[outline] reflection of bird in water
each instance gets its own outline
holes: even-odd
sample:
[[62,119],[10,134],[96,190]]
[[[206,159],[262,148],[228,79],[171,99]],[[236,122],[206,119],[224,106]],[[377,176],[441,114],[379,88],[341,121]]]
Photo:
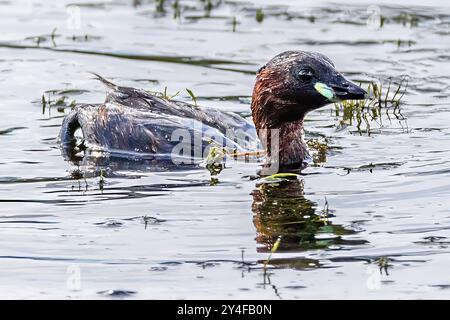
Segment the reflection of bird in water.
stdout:
[[106,156],[90,150],[82,145],[78,146],[73,145],[73,148],[68,148],[63,150],[63,155],[65,159],[82,170],[85,175],[90,176],[94,176],[99,175],[102,170],[109,176],[115,175],[115,172],[122,171],[150,172],[175,171],[198,169],[197,165],[187,163],[175,164],[170,157],[165,157],[150,155],[143,157],[135,157],[131,156],[127,157],[117,156],[113,154],[109,154]]
[[286,180],[274,183],[258,183],[252,194],[253,198],[252,210],[254,214],[254,222],[257,232],[256,240],[261,246],[257,251],[262,252],[268,252],[281,234],[282,238],[278,251],[302,251],[312,249],[324,249],[333,246],[359,245],[368,242],[364,240],[353,240],[345,239],[346,235],[355,234],[357,231],[333,223],[328,219],[333,217],[328,208],[319,211],[314,202],[304,197],[304,187],[303,180]]

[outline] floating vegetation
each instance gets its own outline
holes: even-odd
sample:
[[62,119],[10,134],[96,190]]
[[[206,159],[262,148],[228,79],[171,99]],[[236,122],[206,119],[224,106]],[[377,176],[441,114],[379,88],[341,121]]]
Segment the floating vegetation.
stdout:
[[393,17],[392,20],[398,23],[400,23],[404,26],[409,26],[410,28],[415,27],[417,27],[419,22],[419,18],[417,15],[413,14],[405,13],[400,13],[402,14]]
[[175,0],[177,1],[174,1],[173,5],[174,13],[174,19],[181,18],[181,11],[179,3],[179,0]]
[[160,92],[149,91],[150,93],[160,97],[166,100],[169,100],[174,98],[180,94],[180,91],[178,91],[174,94],[170,94],[169,95],[167,86],[165,86],[164,89],[164,91]]
[[306,142],[311,154],[313,158],[313,162],[315,165],[319,165],[325,163],[326,161],[326,156],[329,148],[328,144],[328,140],[325,138],[319,138],[317,139],[311,139]]
[[[413,28],[418,26],[420,20],[436,19],[435,17],[430,15],[413,14],[406,12],[398,13],[394,15],[390,14],[386,15],[381,12],[380,8],[377,10],[371,6],[369,6],[366,12],[372,14],[368,16],[365,13],[357,14],[353,11],[347,10],[343,12],[343,17],[339,17],[335,18],[334,23],[340,23],[364,26],[368,24],[375,29],[382,28],[389,23],[401,24],[405,27]],[[334,12],[330,11],[334,15],[339,14],[339,10]],[[389,11],[383,10],[384,13]]]
[[[228,2],[221,0],[203,0],[191,1],[169,0],[154,0],[154,8],[153,16],[157,18],[167,17],[172,14],[173,19],[185,20],[196,21],[203,19],[220,19],[227,20],[231,17],[223,15],[222,16],[212,15],[212,11],[225,5],[229,5],[245,7],[244,3],[242,5],[232,2]],[[138,4],[134,7],[143,5],[140,0]],[[142,14],[148,14],[147,12]]]
[[324,225],[328,225],[329,223],[329,217],[333,215],[330,214],[329,204],[327,199],[325,196],[325,202],[324,207],[322,211],[319,211],[317,216],[319,221],[324,223]]
[[100,169],[99,181],[98,183],[100,191],[103,192],[104,188],[105,182],[104,170],[102,169]]
[[[229,154],[229,150],[227,148],[218,146],[210,146],[208,154],[204,161],[207,164],[218,163],[223,161],[227,154]],[[211,144],[214,143],[212,140]]]
[[30,39],[34,41],[36,43],[36,47],[39,47],[41,43],[41,42],[45,42],[47,39],[47,37],[43,36],[37,36],[35,37],[30,37],[26,38],[26,40]]
[[76,41],[81,42],[86,42],[94,40],[100,40],[101,38],[101,37],[89,35],[88,34],[80,35],[75,35],[75,34],[70,37],[67,37],[68,40]]
[[156,9],[155,7],[156,12],[161,13],[165,13],[165,0],[156,0]]
[[388,271],[389,263],[389,259],[385,257],[380,257],[376,262],[379,268],[380,272],[380,274],[383,274],[383,270],[385,273],[385,275],[389,275]]
[[[42,107],[42,114],[46,114],[45,113],[47,109],[50,114],[52,108],[56,108],[59,113],[64,113],[67,108],[73,109],[77,103],[75,99],[71,99],[67,96],[76,92],[84,92],[81,90],[48,90],[43,93],[41,97],[40,101],[39,101]],[[45,97],[47,93],[47,98]]]
[[[212,177],[217,176],[225,167],[226,159],[231,158],[237,161],[243,158],[246,163],[250,162],[250,157],[254,158],[258,162],[261,156],[265,155],[265,151],[257,151],[239,152],[235,149],[227,148],[217,144],[215,141],[209,141],[210,145],[208,148],[208,153],[201,164],[203,166],[209,171]],[[274,182],[277,178],[273,178]],[[284,174],[279,174],[280,176]]]
[[142,216],[142,221],[144,225],[144,229],[147,229],[148,224],[157,225],[161,223],[166,221],[167,220],[158,219],[158,218],[146,215],[144,216]]
[[[205,9],[205,14],[206,16],[210,16],[211,10],[213,9],[213,5],[211,0],[206,0],[206,2]],[[202,0],[204,1],[205,1],[205,0]]]
[[262,9],[258,9],[255,16],[256,20],[258,23],[262,23],[264,19],[264,13]]
[[218,182],[217,178],[214,177],[218,175],[224,170],[225,166],[223,163],[214,163],[216,162],[212,163],[206,164],[205,168],[210,172],[212,185],[216,185]]
[[416,41],[410,40],[403,40],[399,39],[396,41],[397,47],[407,46],[410,47],[414,44],[416,44]]
[[45,43],[46,42],[51,41],[53,47],[56,47],[56,43],[55,39],[60,36],[60,35],[56,33],[57,29],[56,27],[54,28],[53,28],[51,33],[47,34],[42,34],[42,35],[26,37],[25,40],[30,40],[34,42],[35,42],[37,47],[40,47],[41,43]]
[[43,94],[41,99],[42,109],[42,114],[45,114],[46,107],[47,103],[45,97],[45,95]]
[[[420,20],[424,21],[425,20],[432,20],[436,18],[435,16],[426,14],[419,13],[403,12],[395,12],[394,10],[395,14],[391,14],[387,15],[380,14],[380,27],[383,27],[387,23],[395,23],[400,24],[405,27],[413,28],[418,26]],[[385,12],[387,11],[382,10]]]
[[[83,191],[84,192],[88,191],[89,185],[86,178],[86,173],[82,170],[79,168],[72,170],[70,173],[71,178],[75,180],[77,180],[78,184],[78,188],[77,188],[79,192]],[[82,188],[81,181],[82,179],[84,182],[84,188]],[[71,185],[73,186],[71,188],[73,192],[75,190],[75,186]]]
[[398,120],[402,130],[408,132],[406,119],[401,112],[400,104],[407,88],[408,82],[406,78],[402,78],[398,84],[394,84],[391,79],[385,88],[381,83],[377,84],[373,82],[369,83],[366,90],[370,98],[362,100],[346,100],[335,104],[335,116],[340,120],[337,129],[341,129],[350,126],[356,126],[357,132],[361,134],[365,133],[369,135],[373,133],[373,128],[374,122],[380,129],[384,127],[383,118],[387,118],[391,122],[393,117]]
[[[220,146],[210,145],[207,157],[204,159],[203,164],[210,173],[211,177],[217,176],[225,168],[224,161],[225,157],[229,154],[229,150],[226,148]],[[218,181],[214,178],[212,178],[213,184],[217,184]],[[210,143],[214,143],[212,140]]]
[[51,37],[51,38],[53,46],[56,46],[55,38],[57,29],[56,27],[52,30]]
[[187,88],[186,89],[187,93],[189,94],[193,101],[195,106],[198,107],[197,103],[197,99],[192,90],[191,90]]
[[[51,33],[47,34],[42,34],[42,35],[26,37],[25,40],[29,40],[34,42],[35,44],[36,42],[36,47],[40,47],[41,45],[42,44],[51,41],[52,45],[52,49],[56,50],[57,45],[56,43],[56,39],[57,37],[61,37],[63,35],[57,34],[57,29],[56,27],[52,29]],[[85,34],[81,35],[77,35],[73,34],[69,36],[64,37],[68,40],[83,42],[94,40],[100,40],[102,37]],[[50,48],[45,46],[44,46],[41,48]]]
[[294,180],[298,179],[299,175],[294,173],[277,173],[263,178],[262,180],[261,178],[261,182],[270,182],[268,183],[279,182],[289,180]]

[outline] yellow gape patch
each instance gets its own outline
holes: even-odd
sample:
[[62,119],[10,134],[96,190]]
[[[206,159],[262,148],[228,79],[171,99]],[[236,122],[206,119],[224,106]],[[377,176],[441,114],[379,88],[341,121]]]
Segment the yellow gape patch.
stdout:
[[335,94],[334,90],[323,83],[317,82],[314,86],[314,87],[316,90],[318,92],[329,100],[332,101],[336,100]]

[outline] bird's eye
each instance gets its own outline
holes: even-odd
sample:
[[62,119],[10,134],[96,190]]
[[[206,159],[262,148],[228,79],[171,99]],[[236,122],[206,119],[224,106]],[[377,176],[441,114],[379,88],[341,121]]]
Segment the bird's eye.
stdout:
[[308,69],[301,69],[298,74],[298,77],[303,81],[308,81],[312,79],[313,78],[313,74],[312,70]]

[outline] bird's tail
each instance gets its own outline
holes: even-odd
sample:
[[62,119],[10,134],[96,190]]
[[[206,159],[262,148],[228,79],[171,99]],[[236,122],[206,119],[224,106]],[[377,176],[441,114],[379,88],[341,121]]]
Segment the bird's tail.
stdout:
[[89,72],[95,77],[95,79],[100,81],[106,86],[111,89],[115,90],[119,87],[117,85],[108,80],[104,78],[98,74],[93,72]]

